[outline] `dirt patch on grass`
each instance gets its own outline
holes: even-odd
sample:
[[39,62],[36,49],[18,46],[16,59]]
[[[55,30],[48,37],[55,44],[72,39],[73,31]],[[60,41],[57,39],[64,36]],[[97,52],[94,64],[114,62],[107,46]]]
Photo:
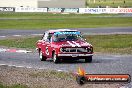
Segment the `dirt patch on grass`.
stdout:
[[44,70],[36,69],[31,68],[33,69],[21,68],[5,66],[3,65],[4,66],[0,66],[0,82],[5,85],[9,85],[8,86],[16,84],[25,85],[28,87],[26,88],[81,88],[79,87],[84,88],[118,88],[122,85],[118,84],[86,84],[81,86],[77,84],[74,76],[69,73],[53,71],[49,70],[42,69]]

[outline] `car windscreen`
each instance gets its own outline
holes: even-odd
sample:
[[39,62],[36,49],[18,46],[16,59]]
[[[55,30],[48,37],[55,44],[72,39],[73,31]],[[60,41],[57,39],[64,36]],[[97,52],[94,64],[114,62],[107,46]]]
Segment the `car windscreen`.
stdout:
[[60,41],[74,41],[79,39],[83,39],[82,38],[80,34],[80,32],[63,32],[65,33],[60,32],[55,34],[54,35],[53,41],[59,42]]

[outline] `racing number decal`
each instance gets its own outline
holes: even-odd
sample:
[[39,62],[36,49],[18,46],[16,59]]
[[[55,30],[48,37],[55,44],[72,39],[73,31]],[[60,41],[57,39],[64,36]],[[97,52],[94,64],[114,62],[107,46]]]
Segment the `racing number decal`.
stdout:
[[49,51],[47,46],[46,49],[45,53],[48,55],[49,55]]

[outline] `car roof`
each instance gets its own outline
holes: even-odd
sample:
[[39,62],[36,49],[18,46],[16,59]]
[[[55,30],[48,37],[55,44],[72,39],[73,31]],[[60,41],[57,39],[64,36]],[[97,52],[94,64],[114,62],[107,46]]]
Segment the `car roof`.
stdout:
[[77,30],[65,29],[58,29],[56,30],[49,30],[46,32],[52,33],[64,31],[71,31],[69,32],[74,31],[79,31]]

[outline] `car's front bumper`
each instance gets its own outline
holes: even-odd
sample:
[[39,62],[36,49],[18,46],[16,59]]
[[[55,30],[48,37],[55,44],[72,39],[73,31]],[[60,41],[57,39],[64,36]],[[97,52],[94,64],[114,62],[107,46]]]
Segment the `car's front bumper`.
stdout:
[[84,57],[93,56],[93,54],[58,54],[58,57]]

